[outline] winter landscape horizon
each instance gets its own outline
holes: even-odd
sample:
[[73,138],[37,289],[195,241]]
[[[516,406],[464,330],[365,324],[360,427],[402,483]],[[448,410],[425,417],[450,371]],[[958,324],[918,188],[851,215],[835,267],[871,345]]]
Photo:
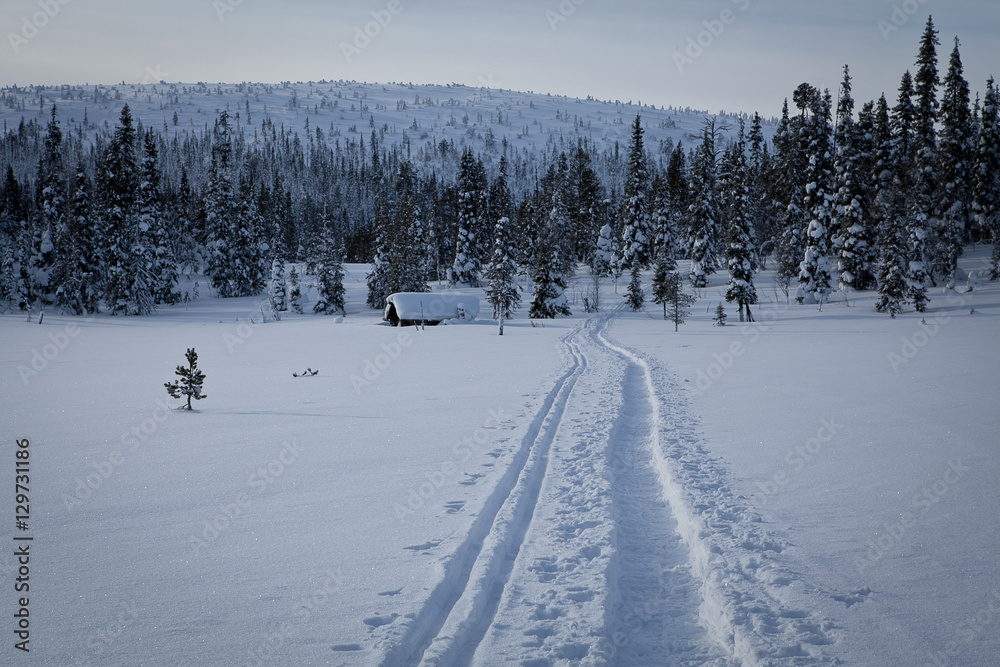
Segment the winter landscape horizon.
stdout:
[[[9,516],[0,526],[1,664],[28,665],[1000,665],[1000,410],[1000,95],[989,71],[1000,55],[984,36],[997,11],[973,0],[801,9],[779,0],[673,7],[566,0],[543,6],[381,1],[333,12],[306,0],[281,12],[231,0],[180,3],[161,35],[115,23],[159,16],[152,8],[82,15],[70,0],[39,0],[0,11],[18,73],[0,67],[0,387]],[[69,47],[85,37],[108,37],[65,76],[118,83],[63,84],[51,64],[69,62]],[[193,82],[112,58],[143,34],[149,43],[137,52]],[[669,79],[631,73],[620,59],[631,50],[660,62]],[[284,22],[311,10],[336,66],[315,68],[318,27]],[[282,54],[270,65],[233,35],[263,38]],[[520,46],[506,59],[483,56],[498,32]],[[553,52],[578,65],[538,67]],[[758,42],[778,23],[784,42]],[[203,64],[187,52],[210,42]],[[302,71],[304,80],[283,80],[275,71]],[[242,81],[208,83],[192,72]]]

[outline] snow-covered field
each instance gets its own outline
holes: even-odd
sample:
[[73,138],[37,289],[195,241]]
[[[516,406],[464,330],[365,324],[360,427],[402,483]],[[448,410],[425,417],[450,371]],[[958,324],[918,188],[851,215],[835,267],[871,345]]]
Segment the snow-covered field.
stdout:
[[[587,316],[576,302],[573,317],[531,326],[521,312],[499,337],[492,321],[404,330],[379,325],[380,313],[363,308],[365,266],[349,265],[347,318],[303,315],[261,325],[258,299],[220,300],[206,296],[148,318],[0,316],[0,385],[7,517],[0,530],[2,664],[94,665],[739,664],[989,665],[1000,655],[1000,588],[997,480],[1000,476],[1000,283],[987,283],[968,293],[933,291],[928,313],[889,318],[874,312],[872,295],[837,296],[820,310],[778,299],[763,274],[755,325],[710,326],[725,278],[717,274],[678,333],[657,314],[624,311],[611,283],[605,284],[603,313]],[[163,389],[188,347],[197,348],[208,398],[182,413]],[[29,529],[15,528],[15,450],[30,441]],[[29,596],[31,654],[14,649],[19,596]],[[30,594],[14,593],[19,564],[13,552],[25,535],[30,541]],[[977,248],[961,261],[966,270],[981,267],[989,251]]]

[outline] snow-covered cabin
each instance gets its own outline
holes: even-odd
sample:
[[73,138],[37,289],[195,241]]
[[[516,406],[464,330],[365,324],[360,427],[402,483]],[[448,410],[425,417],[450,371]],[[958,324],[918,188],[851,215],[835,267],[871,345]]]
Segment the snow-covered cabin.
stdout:
[[436,325],[445,320],[459,320],[472,321],[478,316],[480,307],[478,297],[463,294],[447,293],[423,293],[403,292],[387,296],[383,319],[395,326],[407,326],[422,323]]

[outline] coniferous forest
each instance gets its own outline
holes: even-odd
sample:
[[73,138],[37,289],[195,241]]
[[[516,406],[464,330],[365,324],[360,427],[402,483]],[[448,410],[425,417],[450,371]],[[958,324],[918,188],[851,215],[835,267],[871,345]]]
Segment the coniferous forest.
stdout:
[[[399,141],[386,139],[396,129],[373,122],[335,139],[317,125],[299,132],[250,113],[223,109],[199,131],[143,125],[124,101],[116,125],[85,132],[67,128],[58,99],[41,102],[49,121],[23,120],[0,138],[0,310],[151,315],[161,306],[195,298],[182,279],[199,278],[204,293],[223,298],[259,295],[292,262],[321,286],[317,313],[343,312],[342,263],[370,263],[368,305],[378,309],[393,291],[425,291],[434,280],[488,289],[498,316],[530,303],[530,317],[547,318],[569,313],[565,290],[573,274],[625,276],[627,302],[634,310],[644,307],[643,272],[653,268],[659,286],[687,259],[691,286],[705,287],[713,274],[728,275],[726,297],[747,320],[757,299],[753,275],[771,265],[788,300],[822,304],[835,290],[878,290],[877,309],[893,317],[904,309],[925,310],[929,287],[954,285],[958,260],[967,244],[993,245],[990,279],[1000,278],[1000,134],[997,85],[991,78],[974,98],[964,75],[958,38],[944,50],[929,18],[912,69],[903,74],[897,90],[872,101],[855,102],[849,67],[835,92],[804,83],[791,92],[778,119],[741,115],[706,116],[699,133],[683,141],[647,142],[643,114],[635,116],[628,145],[607,145],[587,138],[549,143],[535,153],[513,147],[506,137],[530,132],[498,111],[481,151],[450,141],[427,141],[416,120]],[[10,108],[19,98],[5,93],[0,103]]]

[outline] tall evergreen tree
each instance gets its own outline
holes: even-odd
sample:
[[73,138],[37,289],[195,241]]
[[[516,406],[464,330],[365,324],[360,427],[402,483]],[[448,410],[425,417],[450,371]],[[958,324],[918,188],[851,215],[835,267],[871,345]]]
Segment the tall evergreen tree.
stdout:
[[223,111],[215,124],[212,141],[212,160],[203,202],[207,235],[206,251],[208,255],[206,272],[219,296],[225,298],[241,296],[238,284],[237,273],[240,267],[233,264],[233,247],[238,226],[235,179],[235,167],[233,155],[232,131],[227,110]]
[[629,151],[622,222],[622,260],[630,269],[647,267],[650,263],[652,255],[653,237],[647,193],[649,186],[643,137],[644,131],[641,124],[641,117],[637,115],[632,127],[632,137]]
[[724,176],[726,193],[730,203],[728,207],[729,219],[729,242],[727,250],[727,258],[729,281],[725,297],[728,302],[735,302],[739,305],[740,321],[753,321],[750,306],[757,303],[757,295],[753,280],[756,270],[755,252],[752,234],[750,192],[744,135],[744,126],[741,118],[739,131],[736,142],[728,154]]
[[501,217],[495,225],[493,256],[485,274],[488,284],[486,291],[487,300],[493,307],[494,319],[499,320],[499,335],[503,335],[504,323],[520,305],[519,287],[517,283],[517,265],[514,259],[514,246],[510,231],[511,224],[508,217]]
[[798,278],[800,284],[796,299],[803,303],[822,303],[832,288],[830,253],[830,239],[833,217],[830,201],[834,185],[834,174],[830,123],[831,99],[828,91],[823,95],[816,94],[811,100],[812,114],[806,128],[809,160],[805,176],[806,183],[802,209],[811,217],[806,236],[806,247]]
[[914,167],[919,164],[919,153],[921,145],[917,138],[916,110],[913,104],[914,89],[910,72],[905,72],[901,81],[897,103],[893,110],[892,120],[894,178],[891,208],[888,214],[895,217],[897,223],[902,225],[906,235],[906,264],[907,298],[912,301],[917,312],[923,312],[927,301],[926,292],[927,273],[926,268],[927,217],[922,199],[916,194],[920,187],[920,177]]
[[1000,99],[994,79],[991,77],[988,81],[982,109],[973,180],[973,209],[980,237],[986,242],[992,242],[993,248],[991,263],[991,280],[1000,279]]
[[342,263],[343,253],[337,248],[330,228],[325,227],[321,242],[322,250],[320,262],[317,268],[318,286],[318,298],[313,307],[313,312],[329,315],[338,313],[342,316],[346,315],[345,290],[343,283],[344,275]]
[[63,309],[78,315],[98,312],[100,297],[100,239],[96,237],[97,229],[92,212],[92,187],[82,160],[77,166],[70,201],[70,209],[65,232],[62,236],[58,273],[60,280],[58,302]]
[[[769,178],[767,195],[771,206],[779,215],[777,247],[777,275],[779,283],[786,287],[793,278],[797,277],[806,246],[807,217],[802,208],[799,193],[804,190],[805,184],[803,180],[806,168],[803,134],[804,119],[809,107],[808,97],[815,94],[815,88],[803,83],[796,92],[795,99],[802,113],[793,119],[789,115],[787,98],[784,103],[781,117],[774,138],[775,155],[773,171]],[[810,95],[802,96],[799,91],[808,91]]]
[[702,130],[702,141],[695,158],[690,181],[692,190],[689,210],[691,266],[690,277],[693,285],[697,288],[706,287],[708,277],[717,271],[718,264],[718,243],[720,216],[716,146],[722,128],[716,125],[716,118],[705,119]]
[[877,249],[872,209],[873,205],[873,189],[871,183],[872,142],[874,134],[874,103],[865,104],[856,125],[853,119],[854,104],[849,68],[845,65],[844,74],[837,114],[835,173],[836,177],[836,190],[833,203],[833,226],[837,231],[835,241],[838,257],[839,283],[842,289],[867,290],[876,287],[875,267]]
[[971,224],[971,191],[975,145],[975,133],[970,105],[969,85],[964,78],[958,40],[956,36],[948,71],[944,80],[943,97],[940,110],[940,138],[939,155],[940,159],[937,227],[934,231],[933,263],[930,269],[932,274],[942,279],[949,287],[953,287],[958,260],[962,253],[963,240],[969,235]]
[[136,153],[136,133],[130,109],[126,103],[122,110],[119,121],[105,155],[99,174],[99,187],[101,198],[102,229],[100,235],[104,242],[105,267],[104,300],[111,314],[132,314],[140,310],[147,312],[151,301],[149,292],[143,291],[137,295],[133,292],[138,271],[137,260],[134,250],[138,239],[138,227],[136,213],[139,171]]
[[940,83],[938,68],[937,48],[940,44],[933,20],[929,15],[921,41],[916,63],[917,69],[913,79],[913,105],[914,177],[911,197],[912,217],[909,226],[911,252],[910,289],[911,299],[920,306],[917,311],[922,311],[927,281],[933,282],[933,275],[928,271],[936,263],[934,256],[936,247],[931,236],[938,227],[938,152],[936,127],[940,106],[937,97],[937,89]]
[[17,307],[20,311],[30,310],[31,304],[27,266],[27,260],[30,249],[30,234],[27,218],[27,207],[24,199],[22,186],[17,180],[12,166],[8,165],[5,181],[0,188],[0,264],[0,298],[10,307]]
[[161,199],[160,184],[160,170],[156,137],[152,130],[147,130],[144,136],[144,151],[138,197],[139,235],[140,254],[143,264],[148,267],[149,278],[152,282],[153,297],[156,303],[175,304],[181,297],[176,289],[178,280],[177,264],[173,252],[174,244],[168,233],[166,217]]
[[481,205],[483,197],[483,187],[480,174],[481,170],[470,147],[462,155],[457,185],[458,231],[454,264],[452,268],[451,281],[452,285],[467,285],[471,287],[478,287],[482,262],[480,253]]
[[68,216],[68,187],[62,152],[62,133],[57,120],[56,105],[53,105],[44,143],[44,150],[38,167],[38,213],[33,228],[30,267],[31,290],[43,308],[56,303],[58,289],[61,278],[57,273],[59,251],[56,245],[64,234]]

